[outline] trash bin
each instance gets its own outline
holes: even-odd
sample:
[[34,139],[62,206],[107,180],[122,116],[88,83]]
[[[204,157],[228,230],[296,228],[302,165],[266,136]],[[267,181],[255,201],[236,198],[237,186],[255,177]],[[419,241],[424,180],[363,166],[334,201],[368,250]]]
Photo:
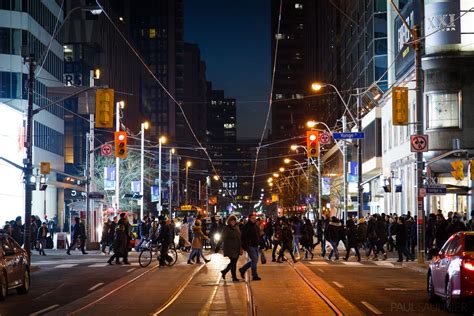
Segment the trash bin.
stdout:
[[67,249],[65,248],[66,244],[66,233],[60,232],[61,233],[57,233],[57,249]]

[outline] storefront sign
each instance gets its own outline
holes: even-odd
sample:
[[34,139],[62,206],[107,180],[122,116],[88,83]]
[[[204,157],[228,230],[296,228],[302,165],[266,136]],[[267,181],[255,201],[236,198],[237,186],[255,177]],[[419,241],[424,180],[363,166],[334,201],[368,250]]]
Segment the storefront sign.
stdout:
[[460,0],[451,0],[447,2],[436,2],[425,5],[425,26],[426,46],[432,46],[449,45],[461,43],[461,28],[460,9]]
[[[410,66],[414,64],[415,57],[415,53],[412,45],[404,45],[411,40],[411,32],[406,27],[400,18],[397,16],[395,19],[394,42],[395,54],[396,58],[395,63],[395,75],[397,79],[402,75],[408,70]],[[413,29],[415,16],[413,6],[410,1],[401,13],[403,17],[409,26]]]

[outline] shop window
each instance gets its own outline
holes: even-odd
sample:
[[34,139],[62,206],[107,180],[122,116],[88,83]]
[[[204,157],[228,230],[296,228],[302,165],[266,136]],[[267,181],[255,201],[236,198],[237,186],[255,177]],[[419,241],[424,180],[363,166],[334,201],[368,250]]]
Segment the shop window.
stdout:
[[156,29],[154,28],[150,28],[149,31],[149,36],[150,40],[152,38],[156,38]]
[[447,128],[456,127],[461,127],[460,116],[461,106],[460,102],[461,98],[460,96],[460,92],[443,92],[441,93],[433,93],[427,95],[427,111],[428,115],[427,120],[427,129]]

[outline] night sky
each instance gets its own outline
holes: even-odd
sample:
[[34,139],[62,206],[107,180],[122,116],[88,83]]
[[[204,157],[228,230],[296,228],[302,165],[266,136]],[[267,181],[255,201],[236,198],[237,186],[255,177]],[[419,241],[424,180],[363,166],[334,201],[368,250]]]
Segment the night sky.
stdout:
[[212,81],[214,89],[224,89],[226,97],[232,97],[237,99],[237,126],[238,138],[259,138],[262,130],[268,105],[268,101],[270,90],[271,68],[270,29],[270,0],[185,0],[185,42],[198,44],[201,52],[201,57],[207,64],[207,80]]

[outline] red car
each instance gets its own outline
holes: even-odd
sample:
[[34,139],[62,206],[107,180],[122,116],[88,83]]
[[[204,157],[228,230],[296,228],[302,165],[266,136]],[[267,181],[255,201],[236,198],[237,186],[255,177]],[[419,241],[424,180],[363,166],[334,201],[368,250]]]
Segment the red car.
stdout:
[[462,301],[464,302],[474,297],[474,232],[459,232],[452,235],[433,259],[429,266],[427,278],[427,288],[430,300],[433,301],[440,297],[445,301],[447,309],[451,310],[455,308],[456,304]]
[[26,251],[8,235],[0,232],[0,242],[1,246],[0,251],[0,300],[4,300],[6,298],[9,289],[16,289],[19,294],[25,294],[28,292],[30,284],[30,272],[28,262],[28,255]]

